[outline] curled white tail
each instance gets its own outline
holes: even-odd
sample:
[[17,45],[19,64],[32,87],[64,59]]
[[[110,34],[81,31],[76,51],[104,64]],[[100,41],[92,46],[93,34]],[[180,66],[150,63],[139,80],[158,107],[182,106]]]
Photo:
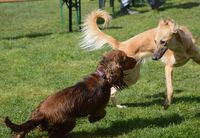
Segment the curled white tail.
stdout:
[[81,42],[80,44],[81,48],[92,51],[93,50],[101,48],[103,45],[108,44],[112,46],[113,48],[117,48],[119,43],[117,40],[101,31],[96,23],[98,18],[102,18],[104,21],[103,27],[107,27],[109,23],[111,20],[111,16],[105,11],[101,10],[97,10],[90,13],[86,18],[83,25],[82,26],[82,37]]

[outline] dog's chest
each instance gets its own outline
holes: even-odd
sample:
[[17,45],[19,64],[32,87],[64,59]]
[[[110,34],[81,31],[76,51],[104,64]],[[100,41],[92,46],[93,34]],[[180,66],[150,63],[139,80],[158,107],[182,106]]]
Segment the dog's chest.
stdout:
[[183,52],[183,53],[176,52],[169,50],[168,50],[165,55],[161,58],[161,61],[165,63],[165,64],[172,65],[176,67],[183,65],[189,60],[189,55],[188,57],[187,53]]

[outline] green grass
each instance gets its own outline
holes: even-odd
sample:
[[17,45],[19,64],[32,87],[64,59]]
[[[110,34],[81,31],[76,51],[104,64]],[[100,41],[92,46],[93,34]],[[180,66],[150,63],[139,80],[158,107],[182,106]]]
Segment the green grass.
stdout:
[[[88,53],[81,50],[78,45],[81,33],[79,32],[74,17],[73,24],[74,33],[68,33],[67,30],[68,25],[67,20],[67,9],[65,9],[66,22],[64,28],[60,27],[59,8],[58,0],[49,0],[47,1],[42,1],[19,3],[0,4],[0,138],[6,138],[10,137],[10,130],[4,126],[3,120],[5,116],[10,116],[14,122],[20,123],[27,120],[31,112],[45,97],[58,90],[62,89],[75,83],[94,70],[103,53],[111,48],[104,48],[104,49]],[[175,137],[186,138],[196,138],[200,136],[200,66],[190,61],[185,66],[174,69],[174,102],[166,112],[161,105],[165,96],[165,86],[164,67],[162,63],[149,60],[148,62],[143,65],[141,72],[141,78],[136,84],[118,94],[117,97],[123,103],[130,107],[126,109],[118,109],[114,107],[109,103],[106,117],[97,123],[91,124],[84,118],[78,120],[75,129],[70,133],[74,138],[92,137],[107,137],[130,138],[134,137],[141,138],[156,138],[160,137],[167,138]],[[116,16],[111,23],[111,28],[103,31],[109,34],[120,40],[125,40],[139,33],[156,26],[159,19],[169,17],[174,18],[179,24],[187,26],[193,33],[199,44],[200,42],[200,29],[199,25],[200,19],[200,3],[195,0],[167,0],[167,3],[158,11],[152,11],[148,5],[141,7],[136,7],[141,13],[136,15]],[[83,0],[82,3],[82,19],[91,11],[98,8],[98,1]],[[37,131],[30,133],[27,137],[31,138],[44,137],[48,134]],[[115,9],[117,13],[120,6],[117,0]],[[106,9],[111,12],[111,10],[106,4]]]

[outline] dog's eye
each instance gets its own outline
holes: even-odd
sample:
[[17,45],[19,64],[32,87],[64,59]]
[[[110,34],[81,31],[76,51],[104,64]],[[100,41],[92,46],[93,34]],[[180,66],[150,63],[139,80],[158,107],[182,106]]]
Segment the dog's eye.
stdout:
[[167,41],[161,40],[160,39],[160,44],[165,44],[166,42]]
[[115,71],[110,71],[110,75],[111,73],[113,76],[114,72]]

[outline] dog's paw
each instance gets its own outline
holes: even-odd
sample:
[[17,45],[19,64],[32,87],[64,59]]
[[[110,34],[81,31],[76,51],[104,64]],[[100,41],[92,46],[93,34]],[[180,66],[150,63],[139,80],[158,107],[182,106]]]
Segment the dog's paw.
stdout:
[[117,108],[122,108],[120,109],[127,108],[127,106],[123,105],[116,105]]
[[19,134],[14,134],[14,136],[13,134],[11,138],[24,138],[26,137]]
[[163,104],[164,110],[167,110],[169,108],[170,102],[166,99],[164,103]]

